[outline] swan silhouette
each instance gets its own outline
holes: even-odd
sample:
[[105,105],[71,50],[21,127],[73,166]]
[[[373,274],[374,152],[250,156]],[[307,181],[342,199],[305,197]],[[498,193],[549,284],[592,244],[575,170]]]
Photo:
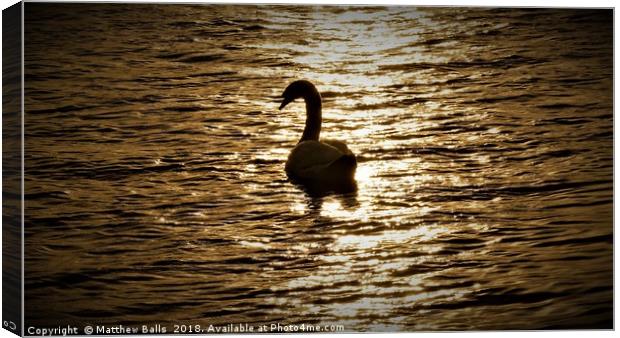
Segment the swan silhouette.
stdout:
[[312,192],[350,192],[357,189],[354,177],[357,164],[356,156],[348,148],[345,143],[334,140],[319,140],[322,121],[322,101],[320,93],[311,82],[304,80],[297,80],[288,85],[282,94],[283,100],[279,108],[281,110],[291,102],[300,97],[304,99],[306,106],[306,121],[304,131],[298,143],[289,155],[285,166],[285,170],[288,176],[293,182],[302,184]]

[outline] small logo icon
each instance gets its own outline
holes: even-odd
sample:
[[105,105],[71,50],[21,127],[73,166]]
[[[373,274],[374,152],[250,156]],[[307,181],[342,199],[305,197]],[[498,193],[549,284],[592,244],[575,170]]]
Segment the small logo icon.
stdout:
[[93,328],[90,326],[85,326],[84,329],[84,333],[88,335],[92,334],[93,332]]

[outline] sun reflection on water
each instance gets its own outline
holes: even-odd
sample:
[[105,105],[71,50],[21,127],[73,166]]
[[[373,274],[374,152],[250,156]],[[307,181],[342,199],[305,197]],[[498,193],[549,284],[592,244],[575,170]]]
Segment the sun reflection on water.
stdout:
[[417,228],[406,230],[389,230],[377,235],[347,235],[337,238],[335,244],[335,249],[340,250],[349,248],[368,249],[392,242],[397,243],[409,242],[411,241],[416,242],[427,241],[433,239],[438,234],[446,231],[439,227],[434,228],[429,226],[421,226]]
[[[420,35],[409,29],[407,35],[399,34],[398,22],[381,19],[385,15],[402,17],[406,22],[419,21],[421,30],[433,23],[426,19],[426,13],[396,8],[367,12],[328,13],[321,11],[314,12],[312,32],[300,37],[305,43],[260,45],[274,51],[285,51],[293,64],[305,66],[290,70],[289,77],[311,79],[323,94],[323,127],[320,139],[343,139],[358,157],[356,176],[358,191],[352,195],[295,198],[287,202],[289,211],[296,216],[311,220],[313,227],[312,235],[298,241],[285,252],[293,258],[311,259],[316,265],[311,274],[291,277],[280,288],[294,294],[328,286],[332,292],[323,295],[318,304],[295,303],[298,308],[309,313],[328,314],[352,325],[362,323],[364,316],[390,314],[389,323],[380,324],[382,328],[400,328],[408,319],[393,315],[403,308],[418,308],[437,301],[447,301],[466,297],[468,292],[458,289],[436,289],[436,273],[450,258],[466,256],[467,252],[450,251],[446,240],[465,230],[475,232],[484,230],[484,224],[474,229],[435,220],[433,213],[438,212],[438,204],[415,198],[418,193],[425,195],[436,186],[466,186],[471,183],[464,174],[443,169],[457,165],[449,159],[433,162],[424,161],[417,154],[418,146],[427,153],[433,152],[435,136],[432,132],[451,115],[448,104],[427,98],[455,96],[455,88],[438,84],[435,70],[412,67],[408,69],[396,67],[393,72],[386,72],[383,68],[408,64],[440,64],[449,60],[450,56],[427,53],[428,46],[420,45]],[[272,130],[270,140],[293,147],[301,132],[305,115],[303,102],[299,101],[277,117],[276,125],[293,125],[298,129]],[[296,24],[297,17],[276,17],[271,24],[274,28]],[[260,156],[272,159],[284,159],[290,149],[280,148],[277,152]],[[404,105],[397,105],[393,102],[403,98],[399,91],[413,92],[413,98]],[[474,112],[460,117],[459,123],[480,118]],[[432,120],[424,117],[430,110],[439,118]],[[489,158],[479,157],[477,162],[488,162]],[[464,139],[475,144],[480,139]],[[347,294],[357,295],[348,299]],[[360,225],[354,229],[350,224]],[[320,38],[329,35],[331,39]]]

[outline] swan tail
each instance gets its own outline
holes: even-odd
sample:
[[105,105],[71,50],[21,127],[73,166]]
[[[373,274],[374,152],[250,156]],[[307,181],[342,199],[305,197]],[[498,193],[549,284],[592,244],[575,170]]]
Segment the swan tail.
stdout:
[[357,161],[355,155],[351,154],[347,154],[342,156],[333,162],[329,165],[328,172],[332,173],[332,176],[337,177],[342,179],[353,180],[355,175],[355,170],[357,166]]
[[344,166],[348,168],[356,168],[357,166],[357,161],[355,155],[351,154],[347,154],[342,156],[337,160],[334,162],[340,165]]

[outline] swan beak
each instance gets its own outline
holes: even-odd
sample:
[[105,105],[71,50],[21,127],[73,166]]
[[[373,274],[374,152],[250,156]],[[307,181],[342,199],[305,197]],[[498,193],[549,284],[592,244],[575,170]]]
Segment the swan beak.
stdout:
[[281,110],[292,101],[294,100],[285,97],[282,102],[280,106],[279,105],[279,110]]

